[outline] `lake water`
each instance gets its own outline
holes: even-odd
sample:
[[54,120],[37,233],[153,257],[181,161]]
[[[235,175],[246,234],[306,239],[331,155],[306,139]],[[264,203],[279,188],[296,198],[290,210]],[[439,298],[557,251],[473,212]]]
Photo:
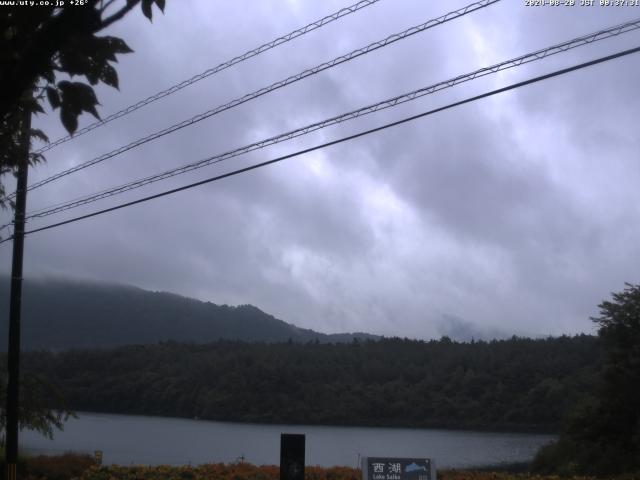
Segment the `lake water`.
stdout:
[[33,453],[58,454],[69,451],[92,453],[96,450],[103,450],[103,463],[124,465],[135,464],[159,465],[164,464],[180,465],[239,461],[240,457],[253,464],[279,464],[280,433],[302,433],[306,435],[306,464],[326,466],[357,466],[360,456],[426,457],[434,459],[438,468],[457,468],[527,461],[532,459],[538,448],[555,437],[548,435],[496,433],[426,429],[416,429],[245,424],[171,418],[85,413],[79,413],[79,418],[68,421],[63,432],[56,432],[53,442],[33,432],[22,432],[20,442],[23,448]]

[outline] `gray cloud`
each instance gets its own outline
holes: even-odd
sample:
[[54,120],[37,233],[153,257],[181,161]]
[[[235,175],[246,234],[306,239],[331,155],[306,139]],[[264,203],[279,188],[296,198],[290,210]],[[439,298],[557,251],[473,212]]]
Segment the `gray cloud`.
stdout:
[[[640,100],[632,94],[640,74],[636,56],[452,110],[423,120],[167,198],[28,237],[25,275],[55,274],[120,282],[193,296],[218,303],[251,303],[291,323],[326,332],[363,330],[373,333],[425,338],[441,336],[545,335],[593,330],[587,316],[597,314],[597,304],[626,281],[638,282],[640,252],[638,138],[634,130]],[[526,8],[519,2],[504,1],[463,20],[455,21],[278,91],[53,184],[29,196],[30,207],[42,207],[214,154],[586,33],[634,16],[632,9],[580,8]],[[168,3],[166,15],[149,24],[138,13],[115,25],[112,34],[123,36],[136,51],[120,61],[121,91],[99,90],[104,113],[109,113],[344,5],[339,2],[292,2]],[[33,181],[389,34],[459,7],[448,2],[386,1],[222,73],[48,153],[48,163],[31,171]],[[60,216],[57,220],[281,155],[545,72],[628,47],[640,39],[634,34],[466,84],[391,110],[310,135]],[[50,115],[37,120],[53,139],[63,133],[57,117]],[[9,269],[10,248],[0,247],[2,270]]]

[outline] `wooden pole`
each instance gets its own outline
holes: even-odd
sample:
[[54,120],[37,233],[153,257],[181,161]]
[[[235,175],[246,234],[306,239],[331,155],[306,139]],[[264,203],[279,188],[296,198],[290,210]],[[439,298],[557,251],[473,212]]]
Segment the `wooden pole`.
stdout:
[[6,480],[17,480],[18,446],[19,418],[20,364],[20,326],[22,291],[22,279],[27,183],[29,159],[31,119],[31,112],[25,109],[22,129],[20,155],[18,162],[16,197],[14,216],[13,249],[11,281],[9,327],[8,360],[8,377],[6,415]]

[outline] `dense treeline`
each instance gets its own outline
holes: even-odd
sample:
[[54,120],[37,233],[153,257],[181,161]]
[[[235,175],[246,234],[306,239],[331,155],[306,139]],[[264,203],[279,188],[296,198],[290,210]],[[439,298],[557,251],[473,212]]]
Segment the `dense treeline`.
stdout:
[[394,339],[346,344],[295,343],[257,344],[223,341],[204,345],[169,343],[98,351],[32,352],[24,355],[24,370],[35,372],[55,384],[74,409],[84,411],[158,415],[237,421],[329,424],[555,431],[570,407],[586,392],[592,390],[600,362],[596,337],[582,336],[532,340],[517,338],[487,342],[457,343],[446,338],[428,342]]

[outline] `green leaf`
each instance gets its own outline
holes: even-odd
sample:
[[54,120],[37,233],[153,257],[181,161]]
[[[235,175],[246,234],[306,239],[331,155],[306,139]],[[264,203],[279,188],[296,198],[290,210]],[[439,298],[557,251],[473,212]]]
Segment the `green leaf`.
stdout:
[[101,120],[100,116],[96,109],[94,105],[88,106],[85,110],[93,115],[96,119]]
[[68,80],[64,80],[59,82],[58,82],[57,86],[61,91],[63,93],[68,89],[71,82],[67,81]]
[[114,53],[132,53],[133,51],[126,43],[125,41],[121,39],[116,37],[107,36],[102,38],[106,40],[107,44]]
[[31,165],[35,165],[39,163],[44,163],[45,159],[44,155],[40,153],[30,152],[29,155],[29,164]]
[[102,70],[100,76],[100,80],[106,84],[114,88],[119,89],[118,77],[116,69],[110,65],[105,65]]
[[42,130],[38,129],[31,129],[30,133],[32,137],[36,138],[44,142],[49,142],[49,140],[47,136]]
[[95,93],[91,87],[82,83],[76,82],[72,85],[74,85],[75,93],[77,96],[78,104],[82,110],[86,111],[90,113],[95,117],[99,119],[100,118],[95,108],[98,103]]
[[142,11],[145,16],[151,21],[152,19],[152,5],[154,1],[155,0],[142,0],[141,5]]
[[92,65],[92,68],[85,72],[85,75],[91,85],[95,85],[99,82],[100,74],[95,65]]
[[50,68],[43,72],[42,72],[41,76],[49,83],[51,83],[51,84],[55,82],[55,75],[53,71],[53,66],[50,67]]
[[91,113],[95,118],[101,119],[95,107],[98,103],[97,99],[93,90],[88,84],[77,82],[62,81],[58,83],[58,87],[61,93],[61,121],[69,133],[73,133],[77,127],[77,117],[84,111]]
[[61,110],[60,118],[63,125],[68,132],[72,135],[75,131],[77,129],[78,123],[77,119],[78,115],[76,112],[71,111],[69,107],[63,104]]
[[95,38],[89,37],[80,41],[77,39],[73,39],[66,44],[60,51],[58,57],[61,69],[70,75],[83,75],[91,69],[92,60],[91,55],[95,50]]
[[46,113],[40,104],[40,103],[34,101],[31,106],[31,111],[35,113]]
[[61,102],[60,97],[58,91],[53,87],[47,87],[46,89],[47,97],[51,106],[54,110],[61,106]]

